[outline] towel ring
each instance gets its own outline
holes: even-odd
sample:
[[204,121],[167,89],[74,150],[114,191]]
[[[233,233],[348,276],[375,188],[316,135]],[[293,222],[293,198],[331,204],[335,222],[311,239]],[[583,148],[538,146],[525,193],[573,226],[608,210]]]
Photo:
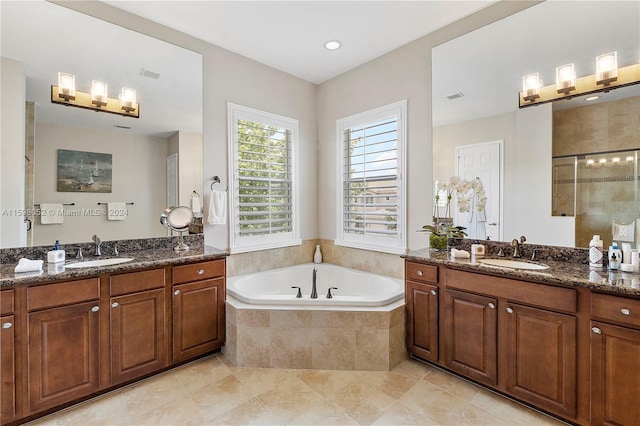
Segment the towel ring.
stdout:
[[[217,176],[217,175],[213,177],[213,181],[210,186],[212,192],[214,190],[213,187],[213,185],[217,183],[221,183],[219,176]],[[225,191],[228,191],[228,185],[227,188],[226,187]]]

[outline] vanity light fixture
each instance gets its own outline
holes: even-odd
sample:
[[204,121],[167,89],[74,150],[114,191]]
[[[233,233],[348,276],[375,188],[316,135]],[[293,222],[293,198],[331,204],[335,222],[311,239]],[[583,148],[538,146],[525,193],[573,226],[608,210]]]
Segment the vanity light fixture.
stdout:
[[[556,84],[543,86],[538,73],[524,75],[523,80],[523,88],[519,95],[519,108],[523,108],[561,100],[570,99],[578,96],[589,95],[604,92],[623,87],[640,84],[640,63],[618,68],[617,61],[617,52],[612,52],[596,57],[596,73],[582,77],[577,77],[574,64],[563,65],[556,68]],[[592,96],[586,100],[598,99]]]
[[571,63],[556,68],[556,89],[558,93],[567,94],[575,89],[576,80],[576,76],[575,65]]
[[626,159],[627,162],[632,162],[634,161],[634,157],[632,156],[627,156]]
[[68,101],[71,100],[75,100],[76,95],[75,84],[75,75],[66,73],[60,72],[58,74],[58,95],[59,97]]
[[599,99],[600,97],[599,95],[596,95],[592,96],[585,98],[585,101],[591,101]]
[[139,114],[140,106],[137,100],[136,90],[131,88],[123,87],[120,94],[119,99],[108,97],[108,86],[106,82],[95,80],[92,81],[91,91],[87,92],[76,90],[75,83],[75,76],[71,74],[59,72],[58,75],[58,86],[51,85],[51,102],[63,105],[105,112],[128,117],[139,118]]
[[540,78],[538,73],[534,73],[523,76],[523,90],[522,95],[524,100],[529,101],[534,101],[540,97],[540,90],[542,86],[542,81]]
[[618,75],[617,56],[617,51],[612,52],[597,56],[596,61],[596,84],[601,85],[607,86],[611,83],[617,80]]
[[103,107],[107,105],[108,98],[107,93],[108,93],[107,88],[107,84],[101,81],[97,80],[92,80],[91,92],[91,103],[99,107]]

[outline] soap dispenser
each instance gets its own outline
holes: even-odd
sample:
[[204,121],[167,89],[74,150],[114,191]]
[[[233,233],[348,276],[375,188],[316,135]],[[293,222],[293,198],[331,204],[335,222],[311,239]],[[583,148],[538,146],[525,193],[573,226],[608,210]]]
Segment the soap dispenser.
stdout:
[[590,268],[595,269],[601,269],[603,266],[603,242],[600,238],[600,235],[595,234],[589,244],[589,264]]
[[47,262],[50,263],[60,263],[65,261],[65,251],[60,249],[60,247],[59,240],[56,240],[54,246],[53,250],[48,251],[47,254]]

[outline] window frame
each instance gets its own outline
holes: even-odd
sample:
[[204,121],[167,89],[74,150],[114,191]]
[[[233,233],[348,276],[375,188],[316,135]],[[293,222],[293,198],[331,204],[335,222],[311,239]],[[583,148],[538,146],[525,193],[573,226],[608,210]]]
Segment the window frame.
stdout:
[[[298,170],[298,145],[299,141],[298,120],[268,112],[228,102],[227,107],[227,117],[228,141],[229,153],[228,157],[229,183],[229,236],[231,253],[238,253],[301,245],[300,228]],[[246,120],[287,129],[290,133],[290,145],[291,153],[290,157],[291,181],[291,218],[292,228],[290,232],[261,235],[240,236],[239,203],[238,140],[238,120]]]
[[[402,254],[406,252],[406,176],[407,99],[359,113],[336,120],[337,162],[337,184],[336,234],[335,245],[396,254]],[[397,233],[395,238],[370,235],[358,235],[344,232],[344,187],[343,172],[345,167],[344,148],[344,133],[346,129],[364,125],[392,117],[396,117],[397,121],[397,213]]]

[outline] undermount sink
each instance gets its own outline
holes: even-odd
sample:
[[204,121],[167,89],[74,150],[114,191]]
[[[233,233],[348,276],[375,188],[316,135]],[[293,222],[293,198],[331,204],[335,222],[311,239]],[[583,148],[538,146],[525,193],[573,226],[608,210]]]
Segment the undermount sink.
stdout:
[[65,265],[65,268],[81,268],[96,267],[114,265],[128,262],[133,260],[133,258],[128,258],[122,257],[124,258],[114,258],[83,261],[69,264]]
[[507,268],[515,269],[532,270],[542,270],[550,268],[546,265],[544,265],[507,259],[478,259],[478,262],[486,265]]

